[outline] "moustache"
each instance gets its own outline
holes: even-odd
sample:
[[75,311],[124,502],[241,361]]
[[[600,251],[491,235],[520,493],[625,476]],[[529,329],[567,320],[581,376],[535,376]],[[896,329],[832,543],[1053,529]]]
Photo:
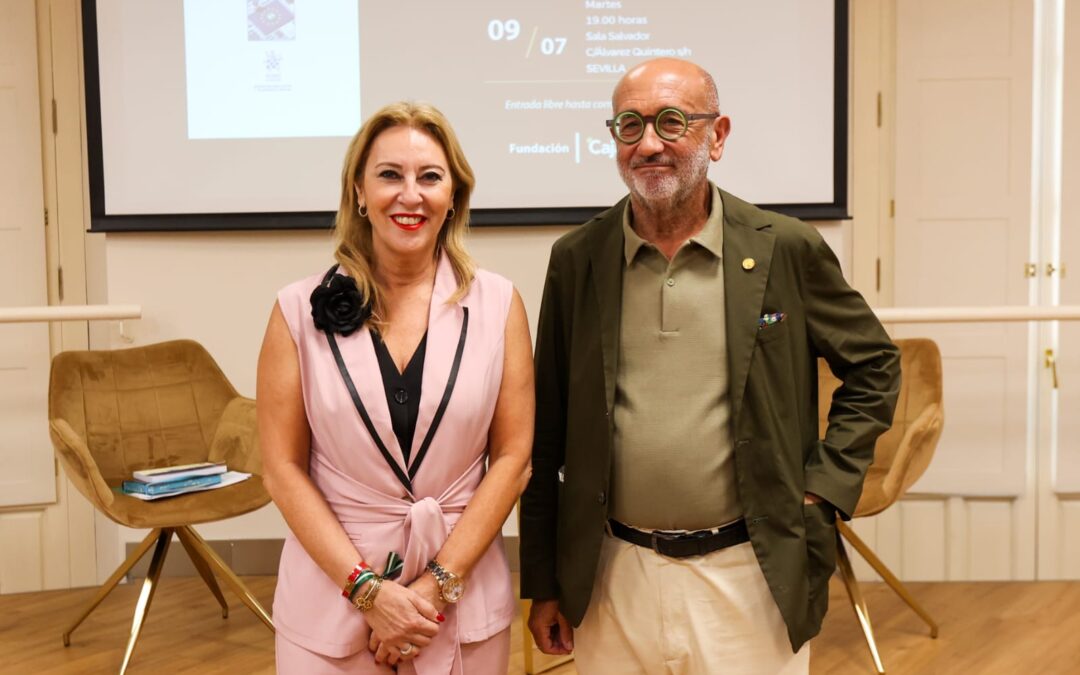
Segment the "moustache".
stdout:
[[669,159],[658,156],[653,156],[632,161],[630,165],[632,169],[648,165],[649,166],[675,166],[675,162]]

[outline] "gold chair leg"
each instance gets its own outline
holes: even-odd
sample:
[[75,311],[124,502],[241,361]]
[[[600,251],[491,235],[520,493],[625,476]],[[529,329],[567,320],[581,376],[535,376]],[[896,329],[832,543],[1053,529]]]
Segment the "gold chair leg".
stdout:
[[[849,558],[841,536],[841,531],[838,527],[836,534],[837,548],[837,567],[850,599],[854,611],[862,629],[866,642],[871,654],[877,673],[884,675],[885,671],[878,651],[871,624],[867,605],[862,595]],[[839,518],[836,523],[840,524]]]
[[120,675],[124,675],[129,665],[143,626],[149,611],[150,604],[155,593],[174,530],[170,528],[162,528],[158,537],[154,553],[138,599],[134,615],[129,639],[120,671]]
[[219,586],[216,581],[212,571],[207,563],[194,547],[191,543],[189,539],[181,529],[177,531],[181,543],[186,551],[194,566],[205,583],[218,602],[222,609],[222,618],[228,618],[228,605]]
[[842,535],[849,540],[859,553],[909,607],[927,623],[930,629],[930,636],[936,640],[938,633],[938,626],[927,611],[917,602],[902,583],[848,525],[838,520],[838,533]]
[[72,633],[93,611],[115,587],[118,583],[145,554],[157,540],[161,529],[153,529],[144,539],[132,553],[113,573],[104,583],[79,615],[62,635],[64,647],[70,646]]
[[524,671],[525,675],[537,675],[574,660],[573,655],[550,655],[539,652],[528,625],[528,618],[531,607],[531,600],[524,599],[519,601],[519,607],[521,612]]
[[182,540],[186,537],[194,550],[198,552],[202,557],[218,574],[224,582],[256,616],[260,619],[267,628],[274,632],[274,627],[270,616],[239,578],[235,574],[220,558],[217,554],[201,537],[191,526],[184,526],[178,529],[178,533]]

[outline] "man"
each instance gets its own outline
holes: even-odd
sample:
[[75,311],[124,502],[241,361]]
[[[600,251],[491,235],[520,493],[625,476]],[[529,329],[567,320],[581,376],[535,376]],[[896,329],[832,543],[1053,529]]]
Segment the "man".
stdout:
[[[720,160],[731,121],[719,113],[715,83],[700,67],[688,62],[661,58],[634,67],[615,87],[610,127],[618,146],[617,165],[630,194],[612,208],[560,239],[552,249],[536,340],[537,424],[531,481],[522,499],[522,596],[534,600],[528,623],[540,648],[547,653],[574,653],[581,673],[806,673],[810,659],[805,643],[818,632],[827,604],[827,583],[835,565],[835,514],[848,519],[858,500],[876,438],[891,424],[899,383],[899,354],[861,296],[844,281],[836,258],[815,230],[797,220],[761,210],[718,189],[707,178],[708,163]],[[817,360],[820,355],[843,382],[833,398],[826,438],[818,440]]]

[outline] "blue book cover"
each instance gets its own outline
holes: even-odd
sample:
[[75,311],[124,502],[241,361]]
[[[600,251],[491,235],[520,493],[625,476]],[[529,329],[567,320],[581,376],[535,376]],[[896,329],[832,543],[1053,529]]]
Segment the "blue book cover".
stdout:
[[217,484],[221,482],[223,476],[218,475],[201,476],[157,483],[145,483],[137,481],[124,481],[122,487],[124,492],[151,495],[158,495],[194,487],[203,487]]

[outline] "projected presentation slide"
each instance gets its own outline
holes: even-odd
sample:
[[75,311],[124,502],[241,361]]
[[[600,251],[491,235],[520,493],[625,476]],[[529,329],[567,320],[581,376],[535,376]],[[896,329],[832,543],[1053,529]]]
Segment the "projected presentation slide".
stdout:
[[612,117],[611,94],[618,79],[637,63],[663,55],[688,59],[703,65],[717,79],[721,112],[731,117],[732,129],[723,158],[709,174],[719,185],[744,198],[762,204],[829,204],[834,201],[836,0],[553,0],[546,2],[503,0],[382,2],[371,0],[96,0],[104,214],[279,213],[333,211],[338,203],[342,162],[347,143],[365,118],[386,103],[404,99],[430,102],[447,114],[478,177],[473,208],[601,207],[626,194],[614,164],[616,145],[604,123]]
[[184,0],[184,22],[188,139],[209,139],[344,136],[354,133],[360,122],[360,78],[358,58],[357,5],[355,0],[248,0],[242,2],[215,0]]

